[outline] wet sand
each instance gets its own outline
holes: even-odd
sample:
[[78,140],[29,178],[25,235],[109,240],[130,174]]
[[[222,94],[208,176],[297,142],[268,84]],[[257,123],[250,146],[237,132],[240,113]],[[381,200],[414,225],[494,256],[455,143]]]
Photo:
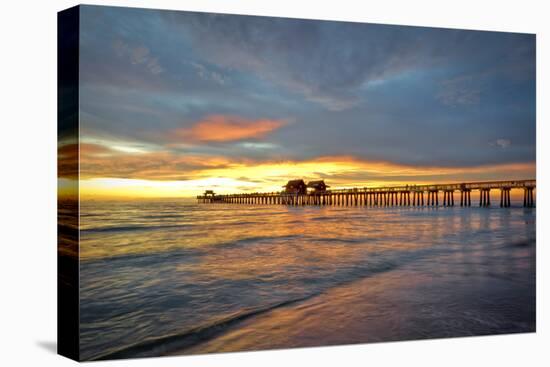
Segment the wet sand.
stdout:
[[[461,277],[445,272],[448,264],[441,258],[439,263],[433,266],[433,273],[429,274],[422,270],[426,266],[416,263],[390,272],[382,273],[332,289],[302,303],[276,309],[247,320],[229,329],[223,334],[194,347],[169,353],[174,355],[305,347],[419,339],[514,333],[535,331],[535,281],[529,278],[512,279],[498,276],[498,272],[472,272]],[[520,300],[533,300],[524,303]]]

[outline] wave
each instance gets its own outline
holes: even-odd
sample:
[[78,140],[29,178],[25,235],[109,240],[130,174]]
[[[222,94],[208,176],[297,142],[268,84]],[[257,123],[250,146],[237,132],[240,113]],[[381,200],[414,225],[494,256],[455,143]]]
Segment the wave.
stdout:
[[205,250],[215,250],[221,248],[226,248],[237,247],[245,245],[260,243],[271,240],[287,240],[300,238],[300,235],[284,235],[282,236],[255,236],[247,237],[231,241],[216,243],[205,247]]
[[58,222],[58,230],[60,233],[70,231],[78,231],[78,224],[76,223],[72,224],[67,222],[66,223],[60,222]]
[[322,243],[343,244],[357,244],[364,243],[368,241],[368,238],[347,238],[341,237],[337,238],[331,237],[310,237],[309,239],[315,242]]
[[[238,312],[216,320],[208,324],[195,327],[182,332],[153,338],[90,358],[91,361],[113,359],[136,358],[164,355],[186,350],[215,338],[235,327],[241,322],[277,309],[294,305],[319,296],[331,289],[337,288],[381,273],[390,272],[417,260],[431,256],[452,253],[452,249],[435,249],[431,248],[418,250],[411,253],[407,251],[395,253],[391,258],[378,258],[377,261],[359,266],[355,265],[350,267],[336,276],[332,275],[332,281],[312,290],[305,296],[283,301],[265,306],[253,307],[246,308]],[[312,283],[316,282],[312,279]]]
[[329,285],[323,286],[304,296],[291,299],[264,306],[246,308],[238,312],[216,320],[208,324],[195,327],[179,333],[148,339],[144,341],[96,356],[88,360],[93,361],[115,359],[138,358],[165,355],[178,351],[183,351],[215,338],[248,319],[282,308],[290,306],[318,297],[330,289],[337,288],[380,273],[391,271],[399,267],[399,264],[387,260],[377,264],[373,264],[366,269],[361,269],[353,274],[348,274],[340,279],[333,282]]
[[79,216],[82,218],[89,217],[103,217],[108,218],[112,216],[114,214],[110,213],[96,213],[80,212]]
[[135,358],[152,356],[156,356],[174,351],[192,347],[217,336],[223,333],[233,326],[252,317],[301,302],[305,301],[318,295],[317,293],[298,298],[284,301],[264,307],[253,308],[249,308],[232,315],[217,320],[209,324],[193,328],[185,332],[151,339],[126,347],[89,359],[92,361],[116,359]]
[[181,229],[192,227],[188,224],[184,225],[180,224],[178,225],[167,225],[145,226],[138,226],[140,225],[132,226],[116,226],[98,227],[94,227],[81,230],[81,233],[103,233],[120,232],[141,231],[145,231],[166,229],[183,228]]
[[184,216],[185,215],[181,213],[177,213],[175,214],[161,214],[141,215],[140,218],[145,219],[156,219],[175,218],[183,218]]
[[523,248],[527,247],[536,246],[536,239],[534,238],[530,238],[525,240],[511,243],[509,243],[505,246],[503,247],[518,248]]
[[[179,256],[188,256],[203,255],[206,253],[224,248],[228,248],[260,244],[270,240],[285,240],[299,238],[299,236],[291,235],[286,236],[255,236],[238,239],[232,241],[220,242],[215,242],[198,246],[170,248],[153,252],[146,251],[142,252],[125,253],[114,255],[113,254],[90,258],[81,258],[81,262],[87,263],[135,260],[143,258],[146,261],[163,261],[167,258],[173,259]],[[108,228],[88,229],[82,232],[112,232],[128,230],[135,230],[128,227],[118,227],[111,230]],[[170,226],[162,226],[163,229]]]
[[318,216],[316,217],[310,217],[309,220],[314,221],[325,221],[336,222],[341,221],[341,218],[328,216]]
[[[146,265],[150,265],[154,263],[160,263],[169,259],[174,260],[183,257],[189,257],[199,255],[200,253],[197,249],[191,248],[178,248],[174,249],[155,252],[144,252],[126,253],[111,255],[113,254],[89,258],[85,258],[81,257],[80,260],[81,264],[98,264],[102,263],[105,264],[109,263],[109,266],[122,266],[126,265],[131,266],[137,266],[141,264]],[[120,265],[115,265],[116,263],[120,263]]]
[[[158,230],[179,228],[183,229],[192,227],[194,224],[186,224],[157,225],[138,225],[116,226],[110,226],[92,227],[84,229],[80,229],[82,233],[101,233],[122,232],[139,231]],[[221,225],[226,226],[237,226],[250,225],[257,224],[257,222],[247,221],[234,221],[236,222],[224,223],[219,223]],[[178,216],[152,216],[148,217],[142,216],[141,219],[165,219],[175,217],[183,217],[180,215]],[[218,223],[209,223],[214,225]]]

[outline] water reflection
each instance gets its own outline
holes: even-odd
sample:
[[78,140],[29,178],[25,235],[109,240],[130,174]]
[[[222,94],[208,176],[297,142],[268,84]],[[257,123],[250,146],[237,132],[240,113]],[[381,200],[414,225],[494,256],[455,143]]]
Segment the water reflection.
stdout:
[[[89,359],[120,350],[129,350],[126,356],[162,353],[183,353],[312,345],[522,331],[534,328],[535,211],[531,209],[513,208],[373,208],[201,205],[179,202],[116,203],[88,202],[82,204],[81,259],[81,336],[83,358]],[[208,337],[198,345],[188,344],[198,327]],[[155,347],[141,347],[139,354],[131,346],[144,340],[155,341]],[[510,328],[509,309],[517,310],[520,321]],[[467,318],[494,318],[490,326]],[[163,338],[174,335],[169,348]],[[299,331],[292,327],[299,321]],[[215,335],[204,330],[217,330]]]

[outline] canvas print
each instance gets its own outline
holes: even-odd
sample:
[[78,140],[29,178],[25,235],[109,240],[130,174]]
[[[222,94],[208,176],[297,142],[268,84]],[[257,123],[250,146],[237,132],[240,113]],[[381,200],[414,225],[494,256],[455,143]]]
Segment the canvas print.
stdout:
[[59,188],[58,295],[59,353],[81,361],[244,351],[516,333],[535,332],[536,184],[535,35],[515,33],[113,7],[80,6],[59,12],[58,32]]

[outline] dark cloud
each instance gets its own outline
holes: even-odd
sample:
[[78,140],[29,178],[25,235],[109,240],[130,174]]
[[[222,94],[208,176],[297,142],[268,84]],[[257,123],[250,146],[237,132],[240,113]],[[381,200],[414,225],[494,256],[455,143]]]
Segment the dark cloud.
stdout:
[[413,67],[418,63],[417,50],[421,43],[417,36],[399,28],[345,23],[260,17],[248,17],[191,13],[187,14],[170,14],[170,18],[179,24],[199,54],[211,63],[224,68],[254,73],[257,77],[262,78],[305,96],[309,100],[319,103],[330,109],[338,110],[350,107],[358,101],[357,90],[362,84],[391,76]]
[[[169,18],[180,25],[198,53],[212,63],[225,68],[247,71],[301,94],[311,101],[320,103],[329,109],[338,110],[350,107],[359,102],[359,89],[363,86],[421,69],[453,69],[457,73],[486,71],[511,73],[520,78],[534,70],[533,45],[528,44],[529,36],[490,32],[463,31],[455,30],[324,21],[195,13],[168,13]],[[469,103],[478,99],[479,91],[471,88],[466,89],[457,82],[468,78],[459,76],[450,81],[448,93],[443,95],[443,100],[452,103]]]
[[441,90],[437,96],[444,104],[453,106],[479,104],[481,91],[479,86],[477,86],[473,77],[469,75],[468,76],[455,78],[443,81],[441,84]]
[[[175,157],[203,155],[262,161],[281,159],[300,161],[328,155],[352,155],[361,159],[389,161],[407,165],[460,167],[471,165],[534,162],[535,156],[535,35],[260,17],[84,6],[82,19],[80,107],[81,129],[89,137],[108,137],[157,146]],[[238,140],[208,140],[208,131],[202,131],[204,139],[189,145],[176,146],[170,132],[192,130],[197,122],[215,116],[233,116],[240,121],[293,121],[273,129],[264,128],[260,146],[255,135],[240,134]],[[514,144],[498,143],[499,139],[510,140]]]

